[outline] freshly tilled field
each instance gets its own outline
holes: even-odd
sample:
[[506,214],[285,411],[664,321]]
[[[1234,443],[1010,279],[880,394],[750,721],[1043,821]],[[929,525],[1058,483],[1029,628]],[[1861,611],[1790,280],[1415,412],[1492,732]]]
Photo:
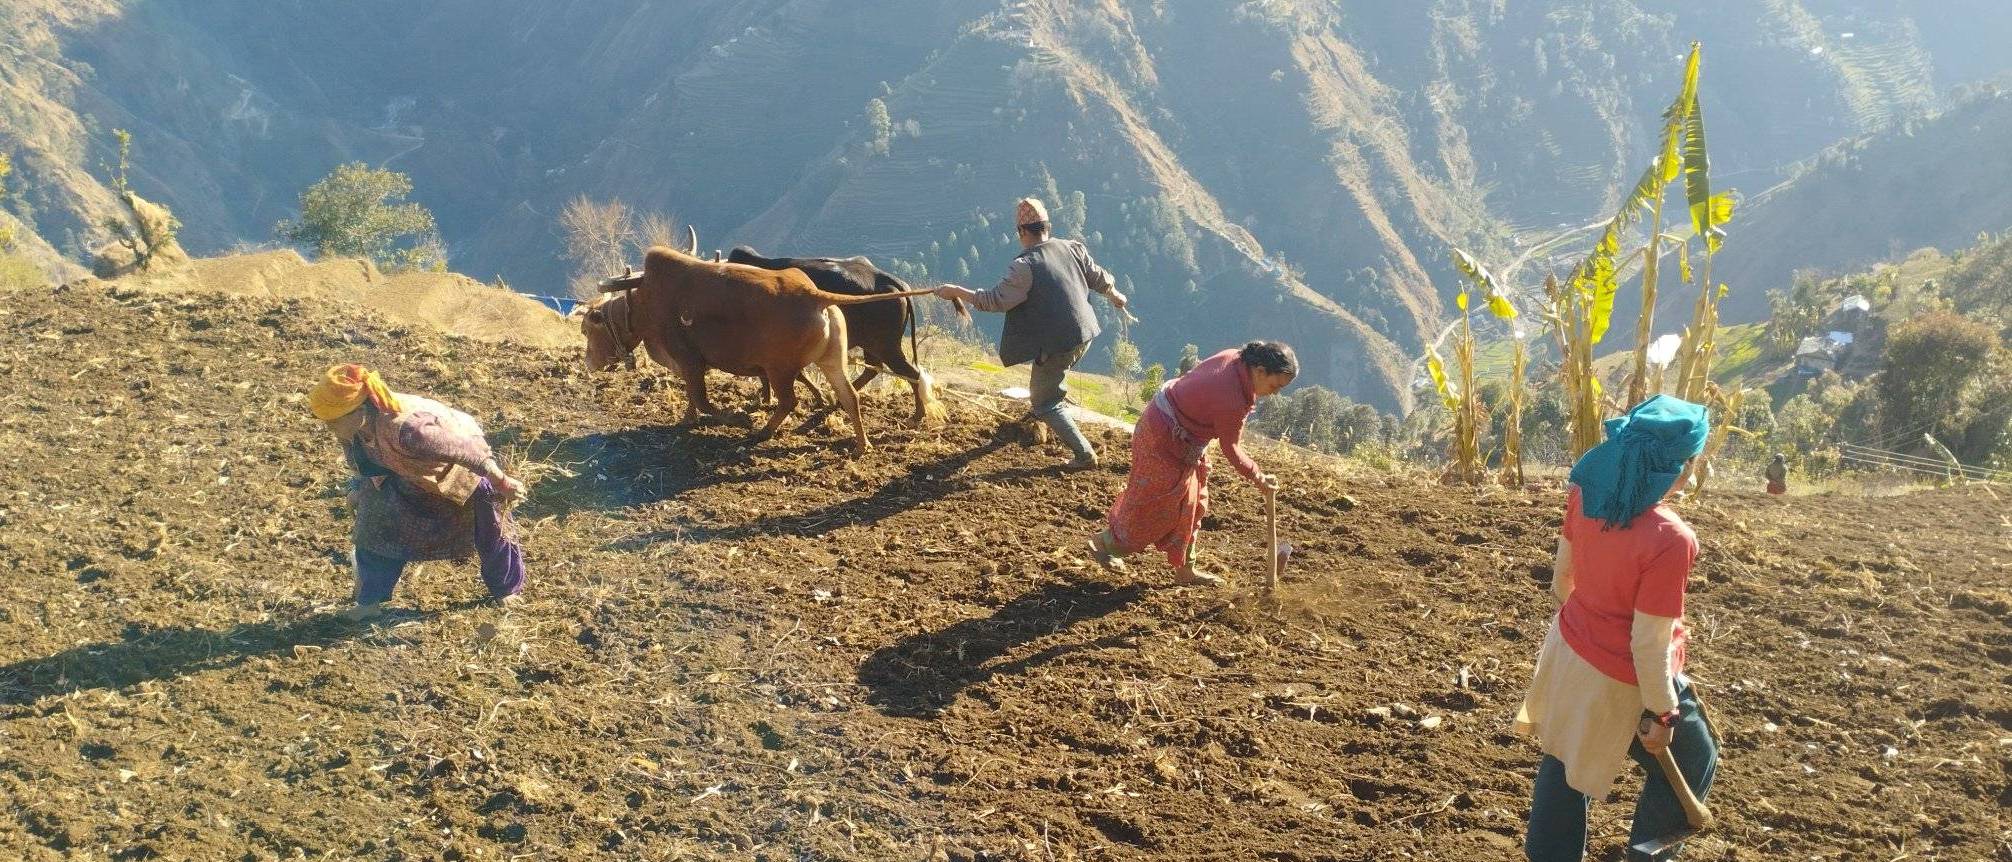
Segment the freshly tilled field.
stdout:
[[[1544,583],[1563,496],[1555,485],[1472,491],[1260,450],[1284,478],[1283,527],[1299,551],[1279,596],[1254,592],[1264,524],[1256,495],[1220,477],[1203,559],[1237,582],[1230,590],[1169,589],[1163,564],[1138,558],[1129,577],[1102,572],[1081,545],[1122,483],[1124,439],[1103,435],[1109,468],[1063,475],[1060,452],[1028,446],[960,398],[947,427],[908,430],[905,393],[868,398],[872,452],[850,459],[841,427],[820,423],[749,450],[744,419],[673,429],[675,388],[661,371],[585,376],[575,355],[452,338],[302,301],[161,294],[97,285],[0,295],[0,567],[0,857],[28,859],[1160,859],[1261,860],[1516,859],[1535,750],[1506,731],[1552,609]],[[1693,671],[1725,739],[1715,830],[1691,843],[1690,860],[2012,860],[2012,505],[1980,488],[1888,498],[1722,496],[1689,511],[1705,547],[1692,587]],[[535,487],[518,514],[532,569],[528,602],[508,610],[484,603],[471,565],[432,563],[408,574],[394,618],[363,626],[337,619],[350,594],[341,455],[299,397],[327,364],[355,360],[383,369],[393,385],[468,408]],[[1596,806],[1594,859],[1619,859],[1629,798]]]

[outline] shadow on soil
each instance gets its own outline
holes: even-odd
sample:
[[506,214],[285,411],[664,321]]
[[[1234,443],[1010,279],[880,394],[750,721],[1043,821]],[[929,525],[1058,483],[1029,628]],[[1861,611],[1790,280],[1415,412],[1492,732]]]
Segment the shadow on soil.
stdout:
[[[761,519],[747,524],[717,528],[704,527],[647,533],[623,540],[612,547],[629,550],[672,538],[744,540],[767,535],[820,536],[841,527],[874,525],[889,517],[971,487],[978,482],[997,477],[964,475],[964,470],[972,464],[1014,443],[1001,435],[966,450],[928,461],[910,465],[902,476],[885,482],[870,494],[799,513]],[[827,446],[807,445],[772,453],[781,456],[766,466],[748,462],[704,464],[694,462],[685,483],[674,485],[666,496],[709,485],[758,481],[801,473],[804,467],[786,460],[804,451],[827,451]],[[661,499],[645,489],[643,502]],[[834,450],[834,458],[842,459],[845,453]]]
[[861,665],[857,678],[869,691],[868,700],[888,715],[930,717],[949,705],[965,690],[1001,675],[1020,674],[1069,653],[1106,646],[1102,641],[1061,643],[1018,659],[987,664],[1025,644],[1124,609],[1141,599],[1146,591],[1138,585],[1115,587],[1098,581],[1049,584],[1008,603],[988,617],[957,622],[939,630],[912,635],[874,652]]
[[735,428],[729,435],[709,427],[648,426],[615,432],[566,437],[545,433],[521,439],[507,432],[496,435],[495,448],[514,455],[515,467],[535,479],[530,496],[517,511],[519,518],[531,519],[645,506],[710,486],[760,482],[792,475],[805,468],[795,459],[823,452],[842,459],[844,447],[796,436],[785,442],[773,440],[760,444],[758,460]]
[[118,689],[148,681],[237,666],[252,658],[282,653],[301,646],[323,647],[363,638],[387,624],[430,618],[473,608],[482,602],[468,601],[429,611],[402,611],[376,622],[356,623],[330,612],[287,622],[258,623],[217,630],[178,627],[149,630],[129,628],[124,640],[81,645],[45,658],[24,660],[0,667],[0,705],[17,706],[31,703],[43,697],[97,688]]

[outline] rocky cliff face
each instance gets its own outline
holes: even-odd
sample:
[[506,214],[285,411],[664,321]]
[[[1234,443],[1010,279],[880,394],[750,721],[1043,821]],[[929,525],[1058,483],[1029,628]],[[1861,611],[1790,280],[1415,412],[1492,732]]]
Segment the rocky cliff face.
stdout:
[[[742,242],[785,253],[867,253],[919,279],[988,282],[1010,257],[1009,202],[1022,193],[1049,196],[1065,231],[1083,236],[1136,295],[1143,323],[1131,333],[1150,361],[1170,361],[1186,341],[1209,347],[1264,335],[1294,340],[1319,382],[1390,409],[1408,400],[1407,361],[1447,314],[1446,248],[1457,244],[1499,257],[1555,223],[1590,221],[1639,166],[1685,42],[1707,40],[1708,108],[1721,184],[1767,187],[1775,170],[1840,137],[1878,129],[1937,105],[1939,87],[1997,70],[1990,34],[2012,35],[2012,16],[1987,0],[1922,5],[1828,0],[1714,0],[1685,4],[1624,0],[1370,2],[1171,0],[685,0],[364,0],[335,4],[290,0],[16,0],[0,11],[1,146],[16,154],[21,209],[45,239],[73,254],[97,242],[96,216],[116,204],[101,182],[113,127],[135,132],[137,192],[168,204],[186,225],[181,240],[198,255],[266,239],[302,188],[345,159],[407,171],[447,235],[455,268],[542,294],[564,292],[554,215],[565,200],[584,193],[695,222],[708,248]],[[871,99],[888,107],[885,129],[866,119]]]

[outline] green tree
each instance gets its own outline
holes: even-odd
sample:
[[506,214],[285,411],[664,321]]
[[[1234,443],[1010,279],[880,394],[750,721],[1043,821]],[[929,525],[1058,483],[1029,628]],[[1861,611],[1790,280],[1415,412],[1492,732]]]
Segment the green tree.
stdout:
[[1924,426],[1939,436],[1960,429],[1965,406],[1964,392],[1987,367],[2000,345],[1997,333],[1991,326],[1943,310],[1922,316],[1895,327],[1887,341],[1884,366],[1877,388],[1892,431],[1911,431]]
[[116,164],[110,167],[113,188],[119,201],[125,208],[125,215],[107,214],[101,217],[100,224],[113,239],[129,253],[134,264],[144,269],[159,259],[173,261],[187,258],[175,240],[183,224],[165,206],[144,200],[133,191],[129,180],[133,137],[131,132],[116,128],[113,132],[116,142]]
[[1351,454],[1361,446],[1378,444],[1386,437],[1386,418],[1369,405],[1361,404],[1324,387],[1311,385],[1264,400],[1260,405],[1250,427],[1258,433],[1331,454]]
[[300,198],[300,219],[280,221],[275,230],[281,240],[312,248],[319,256],[365,257],[389,269],[444,269],[447,260],[431,213],[419,203],[404,201],[413,188],[407,175],[358,163],[344,164],[303,192]]
[[1138,389],[1140,403],[1150,403],[1156,395],[1165,381],[1166,370],[1163,364],[1155,363],[1145,369]]
[[868,127],[868,151],[875,155],[885,155],[890,151],[892,132],[892,124],[890,112],[885,102],[879,98],[872,98],[866,105],[865,114]]
[[1121,336],[1109,350],[1112,367],[1112,375],[1115,379],[1120,393],[1129,400],[1129,396],[1134,394],[1134,384],[1140,372],[1140,353],[1134,344]]
[[1191,371],[1198,365],[1200,360],[1198,346],[1194,344],[1185,344],[1178,363],[1178,375],[1184,375]]
[[113,133],[117,143],[117,162],[113,172],[113,188],[121,197],[130,190],[129,177],[132,136],[129,131],[122,129],[115,129]]

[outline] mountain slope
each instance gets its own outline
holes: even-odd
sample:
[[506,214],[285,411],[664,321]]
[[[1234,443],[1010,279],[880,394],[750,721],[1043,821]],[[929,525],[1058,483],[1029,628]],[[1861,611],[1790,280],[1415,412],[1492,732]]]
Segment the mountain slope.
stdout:
[[1766,315],[1765,290],[1787,289],[1796,270],[1811,269],[1830,274],[1848,272],[1924,246],[1953,251],[1975,243],[1980,232],[2000,232],[2012,226],[2012,154],[2003,143],[2012,137],[2012,93],[1988,88],[1935,118],[1880,135],[1854,139],[1824,151],[1791,180],[1766,194],[1735,223],[1736,241],[1729,241],[1719,261],[1720,272],[1737,288],[1726,314],[1731,320],[1754,320]]
[[[0,501],[0,781],[0,859],[500,859],[1139,860],[1517,859],[1536,746],[1505,737],[1556,604],[1545,587],[1563,493],[1556,485],[1475,495],[1428,479],[1255,451],[1281,478],[1280,521],[1297,550],[1276,597],[1253,591],[1265,543],[1260,495],[1247,483],[1217,480],[1200,560],[1233,582],[1227,589],[1168,589],[1164,562],[1138,556],[1129,575],[1104,572],[1081,549],[1123,481],[1121,468],[1062,474],[1056,453],[999,438],[995,418],[957,402],[943,428],[905,429],[901,399],[868,398],[873,451],[846,456],[843,431],[817,425],[752,448],[732,421],[673,430],[661,371],[588,376],[572,354],[442,335],[314,299],[157,293],[93,284],[0,294],[0,368],[11,382],[0,464],[19,485]],[[1788,504],[1726,484],[1710,505],[1685,509],[1703,544],[1688,601],[1698,624],[1689,649],[1729,750],[1715,788],[1722,822],[1688,848],[1702,859],[1886,858],[1903,842],[1923,858],[1987,860],[2002,844],[2005,762],[1971,753],[2007,732],[2007,537],[1975,527],[2012,514],[2012,504],[1975,487],[1884,499],[1807,493]],[[471,563],[415,565],[378,625],[342,621],[351,592],[344,457],[299,395],[331,362],[369,363],[399,390],[435,394],[476,416],[531,490],[516,519],[530,574],[522,605],[487,604]],[[1597,853],[1618,852],[1628,791],[1593,810]],[[1123,434],[1091,430],[1122,463]],[[146,332],[109,350],[104,334]]]
[[[448,238],[456,269],[549,294],[566,284],[553,217],[566,199],[582,194],[675,214],[698,225],[709,248],[747,242],[787,253],[870,253],[918,279],[989,281],[1013,251],[1002,217],[1018,194],[1051,196],[1065,232],[1084,236],[1138,298],[1143,324],[1130,333],[1151,360],[1170,361],[1181,346],[1283,336],[1302,346],[1314,379],[1389,410],[1408,401],[1405,362],[1442,323],[1449,245],[1504,258],[1519,235],[1591,217],[1638,168],[1687,41],[1707,40],[1714,157],[1729,183],[1771,184],[1773,171],[1840,137],[1874,131],[1934,106],[1940,87],[2003,67],[1974,53],[1992,36],[2012,38],[2012,14],[1981,0],[1956,0],[1969,18],[1958,27],[1923,6],[1835,0],[1715,0],[1683,6],[1628,0],[1366,2],[1169,0],[954,0],[696,0],[674,4],[629,0],[362,0],[341,4],[236,0],[18,0],[2,10],[0,145],[18,156],[22,210],[59,250],[78,256],[100,239],[111,128],[136,133],[135,189],[172,207],[185,223],[184,244],[199,255],[266,238],[302,188],[343,160],[361,160],[408,172]],[[889,107],[889,129],[873,128],[865,106],[875,98]]]

